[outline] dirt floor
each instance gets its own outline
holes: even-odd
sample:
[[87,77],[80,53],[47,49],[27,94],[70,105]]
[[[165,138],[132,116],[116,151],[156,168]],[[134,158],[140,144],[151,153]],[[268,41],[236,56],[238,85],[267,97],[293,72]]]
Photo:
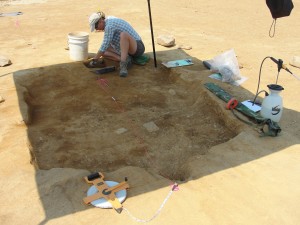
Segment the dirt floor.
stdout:
[[[293,56],[299,56],[300,10],[298,1],[294,1],[295,7],[290,17],[281,18],[277,21],[275,37],[269,38],[272,17],[264,1],[255,4],[249,0],[241,2],[220,0],[216,1],[166,1],[151,2],[152,18],[155,38],[162,34],[175,36],[176,46],[167,48],[155,43],[157,66],[155,68],[150,28],[147,2],[135,0],[123,1],[112,0],[107,3],[92,0],[87,4],[77,0],[69,1],[45,1],[0,1],[0,13],[23,12],[18,16],[0,16],[0,55],[8,57],[13,64],[0,68],[0,166],[1,181],[0,186],[0,224],[138,224],[126,211],[141,219],[149,219],[152,224],[273,224],[298,224],[300,220],[300,188],[300,147],[299,80],[282,69],[279,76],[279,84],[285,88],[281,94],[284,104],[283,116],[279,124],[282,130],[278,137],[261,137],[257,129],[238,120],[230,111],[225,109],[225,103],[205,88],[204,84],[210,82],[217,84],[240,101],[254,98],[257,86],[259,70],[263,59],[267,56],[281,59],[295,75],[300,75],[300,69],[287,64]],[[143,38],[150,61],[145,66],[133,65],[127,78],[119,78],[117,63],[106,60],[107,65],[117,67],[116,71],[102,75],[96,75],[81,62],[72,61],[68,49],[68,33],[76,31],[89,32],[88,16],[98,9],[129,21]],[[107,179],[121,182],[127,176],[130,187],[127,198],[123,205],[126,210],[120,215],[113,210],[103,210],[82,204],[89,185],[84,182],[83,177],[97,171],[104,173]],[[242,75],[248,79],[238,87],[207,77],[212,73],[202,63],[231,48],[235,50]],[[267,90],[266,84],[275,83],[278,68],[270,59],[263,64],[260,88]],[[103,34],[98,32],[89,34],[89,57],[93,56],[99,48]],[[194,65],[170,69],[163,67],[162,62],[185,58],[191,58]],[[179,191],[174,192],[166,204],[162,205],[175,181],[179,183]],[[177,48],[180,46],[192,46],[190,50]],[[161,206],[157,217],[150,219]]]
[[[58,167],[87,169],[91,171],[112,171],[129,165],[145,168],[154,167],[160,174],[173,179],[184,179],[188,176],[185,164],[190,157],[201,154],[205,154],[210,147],[225,142],[238,134],[232,127],[227,127],[221,114],[210,113],[217,110],[215,105],[206,103],[212,101],[204,90],[200,82],[192,84],[183,81],[174,74],[166,70],[150,73],[152,69],[142,66],[131,70],[131,79],[120,79],[117,72],[107,75],[97,77],[80,64],[74,73],[74,67],[62,66],[55,68],[44,68],[30,74],[16,78],[17,83],[26,88],[26,102],[29,106],[30,116],[30,122],[28,128],[28,135],[35,164],[41,169],[49,169]],[[147,123],[153,124],[154,128],[147,128]],[[167,166],[166,161],[173,162]],[[141,73],[150,74],[144,77]],[[107,83],[101,83],[105,79]]]

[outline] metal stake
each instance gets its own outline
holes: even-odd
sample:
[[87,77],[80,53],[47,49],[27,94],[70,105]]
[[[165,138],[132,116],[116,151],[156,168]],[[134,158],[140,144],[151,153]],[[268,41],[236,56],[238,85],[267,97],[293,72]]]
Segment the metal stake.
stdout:
[[156,56],[155,49],[154,38],[153,31],[152,22],[151,9],[150,4],[150,0],[148,0],[148,9],[149,13],[150,25],[151,30],[152,42],[153,49],[154,63],[155,67],[157,67]]

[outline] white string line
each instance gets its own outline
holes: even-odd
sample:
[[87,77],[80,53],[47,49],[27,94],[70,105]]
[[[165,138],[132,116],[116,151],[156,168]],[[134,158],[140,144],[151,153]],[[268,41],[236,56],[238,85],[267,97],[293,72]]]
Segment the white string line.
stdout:
[[176,189],[178,185],[176,184],[174,184],[172,190],[168,193],[167,197],[164,200],[160,207],[150,219],[145,219],[147,220],[141,219],[140,219],[134,216],[130,213],[128,209],[123,207],[123,210],[134,220],[138,222],[145,223],[149,222],[155,219],[161,212],[166,203],[170,197]]

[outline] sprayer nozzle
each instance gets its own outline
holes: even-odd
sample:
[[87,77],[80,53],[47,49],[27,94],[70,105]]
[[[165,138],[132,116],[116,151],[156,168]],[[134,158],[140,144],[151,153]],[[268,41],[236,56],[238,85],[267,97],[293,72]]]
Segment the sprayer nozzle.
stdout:
[[280,59],[276,60],[275,58],[271,57],[270,58],[271,60],[278,65],[278,72],[282,69],[283,69],[290,73],[291,75],[292,73],[287,67],[284,63],[283,65],[283,61]]
[[278,59],[278,60],[273,57],[270,57],[270,58],[274,63],[279,64],[281,62],[283,62],[282,59]]
[[293,73],[284,65],[283,64],[283,69],[284,69],[288,72],[293,75]]

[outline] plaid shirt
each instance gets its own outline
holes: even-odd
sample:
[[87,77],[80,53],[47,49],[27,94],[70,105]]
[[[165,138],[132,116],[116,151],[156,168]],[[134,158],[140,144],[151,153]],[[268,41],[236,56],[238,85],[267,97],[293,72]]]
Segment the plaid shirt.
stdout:
[[122,32],[126,32],[132,36],[135,40],[141,40],[141,38],[139,35],[133,28],[129,23],[122,19],[111,16],[110,16],[105,19],[105,21],[104,38],[101,46],[99,50],[99,51],[104,52],[108,49],[107,48],[111,46],[120,54],[121,50],[120,49],[120,33]]

